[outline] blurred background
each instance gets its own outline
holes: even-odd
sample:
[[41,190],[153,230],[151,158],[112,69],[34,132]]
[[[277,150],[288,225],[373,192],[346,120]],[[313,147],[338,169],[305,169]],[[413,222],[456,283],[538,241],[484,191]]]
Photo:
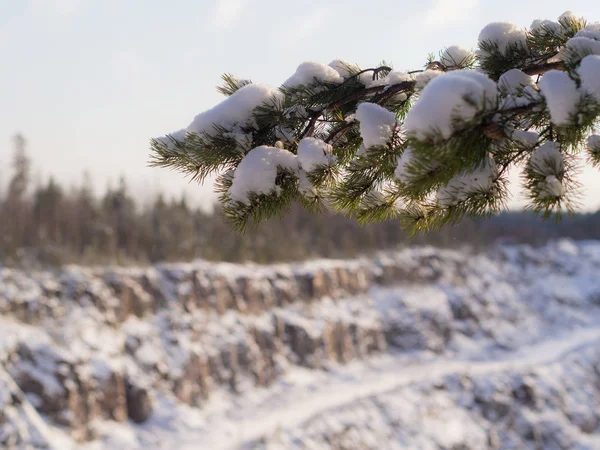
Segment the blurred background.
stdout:
[[210,185],[191,184],[179,174],[148,167],[149,139],[184,127],[197,115],[222,99],[215,89],[223,72],[278,87],[306,59],[325,63],[338,58],[367,68],[384,61],[398,70],[422,69],[429,55],[454,44],[473,49],[482,26],[494,21],[508,21],[527,28],[535,18],[555,20],[567,8],[593,21],[600,20],[598,1],[450,0],[397,1],[317,0],[0,0],[0,373],[0,448],[4,450],[315,449],[377,450],[395,448],[467,449],[600,449],[600,176],[593,169],[581,169],[580,212],[559,222],[542,220],[524,210],[518,174],[513,174],[509,211],[491,219],[464,220],[457,226],[410,239],[394,221],[362,227],[341,215],[311,216],[296,205],[287,215],[240,236],[223,220]]
[[[175,1],[168,4],[157,0],[4,0],[0,5],[0,52],[5,68],[0,74],[3,89],[0,107],[0,260],[6,264],[61,263],[136,263],[203,258],[232,261],[254,260],[263,262],[321,256],[350,256],[360,252],[403,244],[407,240],[394,223],[361,227],[341,217],[312,218],[298,209],[281,221],[274,221],[243,237],[231,233],[215,208],[210,180],[203,186],[188,182],[179,174],[147,167],[149,139],[186,126],[196,114],[221,100],[215,89],[223,72],[278,86],[304,60],[327,62],[337,57],[367,67],[384,60],[401,71],[422,67],[429,53],[437,53],[453,43],[473,49],[482,24],[503,19],[525,27],[538,16],[553,18],[564,12],[564,2],[548,1],[541,12],[537,2],[507,1],[500,4],[473,0],[439,0],[405,4],[385,0],[369,6],[362,2],[330,1],[283,2],[266,0]],[[449,246],[468,241],[480,245],[501,237],[538,243],[559,234],[583,239],[597,237],[600,179],[590,168],[579,176],[583,184],[580,200],[582,215],[559,224],[539,224],[528,214],[511,214],[489,221],[467,222],[456,228],[421,238],[415,242]],[[599,9],[590,1],[571,1],[568,6],[578,14],[593,17]],[[523,206],[517,174],[513,174],[511,209],[518,211]]]

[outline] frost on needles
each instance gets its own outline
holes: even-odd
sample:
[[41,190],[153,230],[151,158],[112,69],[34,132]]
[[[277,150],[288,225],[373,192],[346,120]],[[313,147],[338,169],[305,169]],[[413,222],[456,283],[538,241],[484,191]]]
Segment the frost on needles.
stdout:
[[600,167],[600,25],[566,12],[556,20],[535,20],[527,30],[508,23],[491,23],[482,29],[474,51],[455,46],[446,47],[437,58],[430,57],[422,70],[400,71],[384,63],[365,69],[337,59],[330,63],[304,62],[278,89],[225,74],[219,90],[227,99],[195,117],[188,127],[152,141],[151,165],[174,168],[200,182],[212,176],[226,216],[238,231],[284,212],[296,200],[312,211],[332,209],[366,222],[394,218],[412,232],[431,230],[465,217],[498,214],[505,206],[508,194],[507,171],[512,168],[522,171],[522,184],[531,209],[545,217],[573,210],[577,196],[576,163],[577,154],[586,152],[589,163]]

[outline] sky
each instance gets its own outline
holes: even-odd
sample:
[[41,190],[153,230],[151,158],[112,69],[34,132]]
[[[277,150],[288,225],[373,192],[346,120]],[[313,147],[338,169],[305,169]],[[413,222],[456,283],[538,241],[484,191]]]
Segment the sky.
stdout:
[[[37,180],[53,175],[67,185],[80,183],[83,171],[89,171],[97,189],[101,190],[124,174],[134,192],[149,198],[159,191],[178,196],[184,191],[189,201],[205,205],[212,201],[211,186],[192,185],[182,175],[162,169],[148,167],[149,139],[187,126],[196,114],[210,108],[222,98],[215,89],[223,72],[276,86],[291,75],[300,62],[311,60],[327,63],[336,57],[368,68],[384,60],[399,70],[421,69],[428,55],[455,44],[474,49],[480,28],[493,21],[509,21],[526,28],[535,18],[555,19],[566,10],[564,1],[425,0],[416,2],[347,0],[169,0],[0,0],[0,183],[8,180],[13,136],[17,131],[26,136]],[[581,202],[586,210],[600,208],[600,174],[589,168],[579,177],[585,186]],[[595,0],[568,1],[568,9],[593,21],[600,21],[600,3]],[[517,177],[515,183],[513,206],[519,206]]]

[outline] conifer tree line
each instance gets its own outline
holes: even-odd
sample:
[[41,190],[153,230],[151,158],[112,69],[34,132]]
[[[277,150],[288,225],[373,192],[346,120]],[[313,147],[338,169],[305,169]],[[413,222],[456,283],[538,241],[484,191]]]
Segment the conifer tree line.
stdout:
[[0,195],[0,265],[19,266],[28,269],[66,264],[145,264],[166,261],[188,261],[195,258],[237,262],[249,261],[266,262],[299,260],[318,257],[352,257],[382,249],[389,250],[406,245],[425,244],[440,246],[485,246],[501,239],[539,244],[562,235],[580,239],[600,239],[600,213],[580,215],[559,223],[542,223],[533,216],[524,214],[510,214],[484,221],[467,220],[457,226],[410,239],[393,221],[362,226],[354,220],[338,215],[328,214],[313,216],[297,204],[282,219],[269,221],[256,230],[250,230],[243,236],[232,230],[223,220],[218,208],[213,214],[190,206],[184,198],[168,199],[159,193],[150,203],[134,198],[123,177],[117,187],[109,188],[100,196],[96,196],[89,176],[84,176],[78,187],[68,189],[51,177],[36,182],[31,175],[35,165],[28,155],[26,139],[19,135],[14,138],[14,151],[11,161],[3,161]]
[[484,27],[476,40],[475,51],[453,45],[428,58],[422,69],[402,71],[384,63],[365,68],[337,59],[328,64],[305,62],[277,88],[224,74],[220,91],[227,99],[196,116],[187,127],[151,141],[151,165],[175,169],[200,182],[213,175],[226,220],[238,231],[285,213],[296,203],[311,212],[336,211],[366,223],[395,219],[411,233],[434,230],[467,217],[494,216],[507,208],[509,171],[520,171],[522,189],[529,200],[528,209],[545,218],[575,211],[580,187],[577,180],[578,157],[584,156],[587,164],[600,166],[600,25],[567,11],[556,20],[534,20],[526,30],[509,23],[492,23]]

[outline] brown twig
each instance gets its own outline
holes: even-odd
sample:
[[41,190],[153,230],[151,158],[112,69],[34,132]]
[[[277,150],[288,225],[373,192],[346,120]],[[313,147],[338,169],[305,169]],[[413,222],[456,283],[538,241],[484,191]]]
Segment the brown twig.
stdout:
[[524,73],[531,76],[543,74],[551,70],[564,70],[564,65],[561,61],[557,62],[547,63],[529,66],[521,69]]
[[348,122],[345,124],[337,129],[328,136],[325,140],[325,142],[330,143],[337,137],[341,134],[342,134],[356,124],[353,122]]

